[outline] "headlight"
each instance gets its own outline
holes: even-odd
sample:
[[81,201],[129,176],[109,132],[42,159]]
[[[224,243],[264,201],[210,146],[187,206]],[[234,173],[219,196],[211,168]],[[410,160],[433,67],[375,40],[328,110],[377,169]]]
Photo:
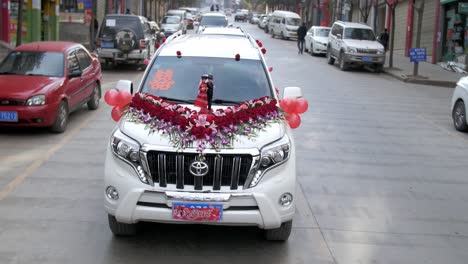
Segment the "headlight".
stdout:
[[384,49],[379,49],[378,51],[377,49],[377,54],[382,55],[380,54],[384,54],[385,50],[384,52]]
[[45,105],[45,95],[36,95],[31,97],[26,101],[26,105],[29,106],[36,106]]
[[260,163],[257,172],[250,183],[249,188],[255,187],[260,181],[265,172],[273,168],[282,164],[288,160],[290,155],[291,145],[289,138],[286,134],[281,139],[266,146],[262,148],[261,152]]
[[113,154],[133,167],[138,175],[139,179],[144,183],[149,184],[149,182],[146,171],[149,171],[145,167],[140,156],[140,147],[139,143],[125,135],[120,130],[116,130],[114,134],[112,135],[111,140],[111,145]]
[[352,47],[348,47],[347,50],[347,52],[353,53],[357,53],[357,49]]

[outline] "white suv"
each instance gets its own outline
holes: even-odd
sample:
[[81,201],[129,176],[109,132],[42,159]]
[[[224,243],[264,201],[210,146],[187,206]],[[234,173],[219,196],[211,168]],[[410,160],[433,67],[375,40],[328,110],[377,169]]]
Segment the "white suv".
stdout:
[[[277,111],[277,95],[263,55],[256,42],[248,35],[203,34],[172,36],[162,45],[148,66],[130,106],[159,105],[148,111],[130,109],[118,124],[109,141],[105,164],[105,206],[111,231],[116,235],[132,235],[136,232],[135,224],[141,221],[169,223],[197,223],[219,225],[237,225],[256,226],[264,230],[267,240],[287,240],[290,235],[295,208],[296,164],[294,141],[288,125],[281,117],[281,113],[266,115],[266,119],[277,118],[275,122],[267,122],[262,126],[248,118],[238,125],[228,127],[242,133],[220,145],[213,141],[200,147],[200,141],[188,142],[194,137],[184,132],[176,136],[174,123],[165,122],[170,115],[162,115],[159,120],[150,114],[163,110],[172,114],[171,110],[184,113],[171,115],[179,122],[189,115],[196,115],[189,111],[199,109],[194,106],[202,74],[212,75],[215,86],[213,93],[213,110],[221,116],[228,116],[232,109],[250,109],[247,105],[269,105]],[[297,87],[285,87],[283,97],[301,97],[301,90]],[[210,114],[202,115],[199,111],[195,121],[197,128],[201,121],[204,129],[217,129],[216,127],[206,127]],[[118,90],[132,91],[133,83],[121,80],[117,85]],[[229,131],[227,127],[219,129],[221,123],[217,123],[219,134]],[[195,122],[185,129],[195,128]],[[188,143],[181,147],[180,142]],[[248,131],[257,131],[253,135]]]
[[350,65],[372,65],[377,72],[381,71],[385,62],[385,54],[384,47],[376,39],[372,28],[364,24],[338,21],[333,24],[328,40],[327,55],[327,60],[330,65],[334,64],[335,60],[338,60],[340,69],[344,71],[348,69]]

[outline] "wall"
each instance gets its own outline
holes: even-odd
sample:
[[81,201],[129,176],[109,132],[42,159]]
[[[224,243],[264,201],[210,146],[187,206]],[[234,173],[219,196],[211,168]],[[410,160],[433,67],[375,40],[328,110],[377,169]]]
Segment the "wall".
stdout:
[[[427,54],[432,54],[433,40],[435,27],[434,20],[435,22],[436,2],[434,1],[425,1],[425,5],[424,9],[423,18],[421,38],[421,47],[427,48]],[[414,47],[416,42],[417,28],[417,20],[418,18],[416,10],[414,13],[413,31],[412,46]],[[417,0],[417,6],[419,6],[419,2],[422,0]]]
[[90,30],[89,25],[84,24],[81,22],[82,23],[71,22],[73,23],[65,22],[60,22],[60,40],[65,41],[69,41],[83,44],[84,45],[88,48],[89,48],[89,34]]
[[[405,50],[406,30],[407,21],[408,1],[406,0],[402,1],[399,1],[399,3],[396,8],[395,17],[396,15],[395,26],[395,50]],[[389,31],[391,29],[391,25],[390,23],[390,27]]]

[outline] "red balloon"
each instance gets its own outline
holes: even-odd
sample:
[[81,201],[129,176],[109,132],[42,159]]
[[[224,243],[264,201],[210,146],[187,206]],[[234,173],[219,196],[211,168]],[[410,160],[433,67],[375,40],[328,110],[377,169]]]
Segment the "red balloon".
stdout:
[[308,107],[308,103],[306,99],[304,98],[298,98],[296,101],[296,112],[299,114],[301,114],[307,111]]
[[295,113],[292,113],[291,115],[287,117],[287,119],[289,123],[290,128],[294,129],[300,126],[301,123],[301,119],[299,115]]
[[116,102],[116,106],[118,106],[122,107],[128,105],[131,101],[132,100],[132,96],[130,92],[126,91],[119,91],[116,96],[115,98]]
[[116,101],[116,97],[118,93],[118,91],[114,89],[111,89],[107,91],[104,96],[104,99],[107,104],[111,106],[115,106],[117,105]]
[[289,114],[295,113],[296,109],[296,99],[290,98],[286,98],[282,100],[280,100],[280,106],[283,110],[285,112]]
[[122,110],[119,106],[115,106],[115,108],[114,106],[111,112],[111,116],[113,120],[117,122],[121,119],[122,115]]

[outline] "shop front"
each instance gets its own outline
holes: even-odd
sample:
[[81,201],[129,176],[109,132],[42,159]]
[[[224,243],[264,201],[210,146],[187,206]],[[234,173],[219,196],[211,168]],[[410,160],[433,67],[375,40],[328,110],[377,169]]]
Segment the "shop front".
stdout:
[[443,7],[444,16],[443,37],[444,35],[443,46],[443,61],[453,61],[465,64],[467,58],[466,54],[468,53],[468,0],[459,1],[453,0],[441,0],[440,2]]

